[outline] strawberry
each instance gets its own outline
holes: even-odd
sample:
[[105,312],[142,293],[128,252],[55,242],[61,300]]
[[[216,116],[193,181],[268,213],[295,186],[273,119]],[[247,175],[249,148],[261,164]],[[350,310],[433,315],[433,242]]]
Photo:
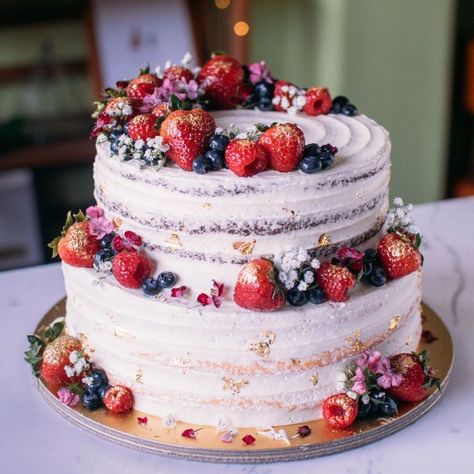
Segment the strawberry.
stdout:
[[428,366],[427,352],[424,351],[419,354],[413,353],[403,353],[395,355],[390,358],[390,367],[392,372],[402,376],[402,380],[399,385],[390,387],[387,391],[389,395],[401,401],[415,402],[426,398],[429,392],[429,388],[433,385],[439,386],[439,380],[431,375],[433,370]]
[[127,288],[140,288],[145,279],[151,275],[152,269],[151,263],[144,254],[136,251],[122,251],[113,258],[112,269],[113,274],[117,281],[123,286]]
[[303,132],[297,125],[289,123],[273,125],[261,135],[258,142],[266,149],[269,162],[271,168],[281,172],[288,172],[296,169],[303,155],[305,144],[305,140]]
[[151,114],[142,114],[136,116],[129,121],[128,135],[134,140],[141,139],[145,141],[149,138],[153,138],[158,135],[159,135],[159,131],[156,127],[157,117]]
[[158,118],[163,117],[167,117],[170,113],[172,111],[169,104],[164,102],[155,106],[151,112],[152,115]]
[[347,298],[347,291],[355,285],[356,280],[353,274],[345,267],[338,266],[328,262],[322,263],[317,271],[317,280],[319,285],[328,299],[332,301],[339,302],[345,301]]
[[121,414],[130,411],[133,406],[133,394],[130,389],[124,386],[120,385],[116,385],[111,387],[107,390],[103,399],[103,402],[106,408],[113,413],[117,414]]
[[260,144],[248,139],[233,139],[225,149],[225,160],[229,169],[234,172],[237,176],[245,177],[252,176],[267,169],[267,155],[265,150]]
[[136,103],[134,99],[127,97],[114,97],[105,105],[104,112],[108,115],[114,117],[129,117],[133,114]]
[[40,368],[40,375],[46,383],[56,388],[76,382],[76,377],[69,377],[66,373],[65,366],[72,364],[69,359],[70,355],[73,351],[81,351],[82,347],[80,341],[68,335],[63,335],[58,337],[46,346],[42,355],[42,360]]
[[332,105],[332,101],[331,97],[327,88],[323,87],[312,87],[307,89],[305,95],[306,100],[306,104],[304,105],[303,110],[306,114],[313,116],[329,113]]
[[283,292],[277,281],[274,267],[272,262],[266,259],[261,258],[255,259],[244,265],[238,275],[236,285],[234,291],[234,300],[236,304],[244,308],[260,311],[273,311],[282,307],[285,301],[285,297]]
[[323,418],[334,428],[340,429],[345,428],[353,424],[358,414],[358,402],[344,393],[340,393],[326,398],[322,403],[322,408]]
[[198,82],[204,90],[205,96],[209,101],[212,108],[221,109],[229,109],[234,108],[240,101],[240,89],[243,83],[244,77],[244,71],[239,62],[234,58],[224,55],[216,55],[204,64],[198,76]]
[[174,65],[169,67],[164,70],[163,77],[164,79],[168,79],[172,81],[180,80],[187,82],[195,78],[193,74],[188,68],[181,66]]
[[413,240],[409,235],[397,232],[390,232],[381,239],[377,248],[377,254],[380,262],[389,279],[399,278],[415,271],[421,266],[422,260],[421,254],[414,245]]
[[160,134],[169,146],[168,157],[184,170],[188,171],[192,171],[192,161],[199,155],[204,153],[208,145],[210,139],[214,133],[216,126],[213,117],[207,112],[201,109],[194,109],[192,110],[177,110],[171,113],[162,123],[160,129]]
[[283,112],[293,105],[293,100],[296,96],[298,89],[299,88],[289,81],[279,80],[275,82],[274,89],[273,98],[274,110],[278,111]]
[[90,233],[89,226],[89,221],[85,220],[73,224],[68,228],[64,236],[60,238],[57,247],[58,254],[62,261],[74,267],[81,267],[92,268],[94,256],[100,247],[100,243],[95,236]]
[[145,73],[136,78],[131,80],[128,85],[126,89],[127,96],[133,99],[141,100],[147,95],[153,94],[154,90],[162,84],[162,82],[155,74]]

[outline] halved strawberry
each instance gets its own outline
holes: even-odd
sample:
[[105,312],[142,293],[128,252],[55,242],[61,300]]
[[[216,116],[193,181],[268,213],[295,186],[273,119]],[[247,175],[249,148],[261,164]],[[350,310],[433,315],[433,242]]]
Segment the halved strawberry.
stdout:
[[216,126],[214,119],[209,113],[201,109],[195,109],[191,110],[177,110],[171,113],[162,123],[160,129],[160,134],[169,146],[168,157],[184,170],[188,171],[192,171],[192,164],[194,159],[205,152],[210,139],[214,133]]
[[198,81],[205,93],[205,98],[209,100],[210,106],[217,109],[229,109],[234,108],[241,101],[240,92],[240,87],[242,86],[244,78],[244,71],[239,62],[234,58],[224,55],[216,55],[204,64],[198,76]]
[[163,78],[171,80],[171,81],[180,80],[187,82],[195,78],[192,72],[186,67],[174,65],[165,69],[163,74]]
[[422,262],[422,258],[420,252],[415,248],[413,240],[410,235],[403,234],[398,232],[390,232],[381,239],[377,248],[377,253],[380,262],[388,277],[392,279],[402,277],[419,269]]
[[100,243],[95,236],[91,234],[89,227],[89,221],[86,220],[72,224],[68,229],[65,234],[59,241],[57,245],[57,251],[62,261],[72,266],[92,268],[94,255],[100,249]]
[[305,144],[305,140],[303,132],[296,124],[289,123],[275,125],[266,130],[259,138],[258,143],[263,146],[267,153],[269,164],[271,168],[281,172],[288,172],[296,169],[303,155]]
[[225,160],[229,169],[234,172],[237,176],[246,177],[252,176],[267,169],[267,155],[265,150],[260,144],[248,139],[233,139],[225,149]]
[[128,134],[134,141],[140,139],[145,141],[150,138],[154,138],[155,136],[159,135],[159,131],[156,126],[157,124],[157,116],[150,114],[142,114],[136,116],[129,121]]
[[275,270],[272,262],[266,259],[260,258],[251,261],[243,266],[238,276],[234,291],[234,300],[236,304],[244,308],[259,311],[274,311],[282,307],[285,302],[285,296],[276,278]]
[[112,268],[113,274],[117,281],[123,286],[127,288],[140,288],[143,283],[152,273],[152,267],[151,263],[143,253],[136,251],[123,251],[113,257]]
[[335,265],[328,262],[322,263],[317,271],[317,280],[319,285],[329,300],[339,302],[345,301],[347,298],[347,291],[355,285],[356,280],[354,276],[348,268]]
[[311,87],[305,92],[306,103],[302,110],[307,114],[313,116],[329,113],[332,105],[332,101],[331,97],[327,88],[323,87]]
[[342,429],[347,427],[353,424],[358,414],[358,402],[344,393],[340,393],[326,398],[322,403],[322,413],[324,418],[333,428]]

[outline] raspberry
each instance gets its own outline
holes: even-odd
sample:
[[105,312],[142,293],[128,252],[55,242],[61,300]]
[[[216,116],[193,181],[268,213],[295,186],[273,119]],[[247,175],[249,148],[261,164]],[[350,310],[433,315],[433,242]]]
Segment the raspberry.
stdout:
[[127,288],[140,288],[146,278],[147,278],[151,275],[152,269],[151,263],[144,254],[134,251],[135,252],[124,251],[114,256],[112,267],[113,274],[117,281],[123,286]]
[[259,144],[247,139],[233,139],[225,149],[225,160],[229,169],[234,172],[237,176],[246,177],[252,176],[267,169],[267,155],[264,148]]
[[324,419],[333,427],[339,429],[349,427],[355,420],[358,413],[358,404],[357,400],[354,400],[344,393],[339,393],[325,399],[322,404],[322,410]]
[[307,90],[305,95],[306,103],[303,109],[304,112],[309,115],[314,116],[322,114],[327,114],[331,109],[332,104],[332,100],[330,95],[328,89],[324,87],[312,87]]
[[113,413],[120,414],[128,412],[132,408],[133,404],[133,395],[130,389],[124,386],[120,385],[116,385],[111,387],[107,390],[103,399],[103,402],[106,408]]

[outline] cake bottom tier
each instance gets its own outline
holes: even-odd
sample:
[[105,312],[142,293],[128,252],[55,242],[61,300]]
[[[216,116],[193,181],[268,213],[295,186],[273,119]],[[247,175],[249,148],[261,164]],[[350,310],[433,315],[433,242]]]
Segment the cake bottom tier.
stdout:
[[320,407],[323,399],[342,390],[345,365],[366,349],[378,350],[385,356],[416,350],[421,332],[421,274],[417,272],[376,289],[360,285],[346,303],[308,304],[300,308],[287,307],[276,313],[257,313],[244,310],[227,301],[220,308],[202,307],[185,299],[177,301],[164,294],[157,298],[146,298],[137,291],[122,289],[111,277],[98,281],[94,271],[63,266],[67,293],[67,332],[81,339],[93,362],[107,371],[111,384],[121,383],[131,388],[135,396],[135,406],[138,410],[161,417],[171,414],[177,419],[190,423],[216,425],[220,418],[229,417],[236,427],[264,427],[298,423],[321,418]]

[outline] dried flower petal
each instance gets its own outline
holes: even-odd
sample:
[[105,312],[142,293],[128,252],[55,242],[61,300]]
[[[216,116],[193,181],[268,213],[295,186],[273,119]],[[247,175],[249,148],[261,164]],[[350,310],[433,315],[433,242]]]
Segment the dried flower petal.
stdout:
[[252,445],[256,440],[256,438],[249,434],[246,434],[242,439],[243,443],[246,445]]
[[204,293],[198,294],[197,301],[202,304],[200,305],[206,306],[211,304],[212,302],[212,298],[208,295]]
[[171,297],[179,298],[182,297],[187,289],[187,287],[185,286],[179,286],[181,287],[176,287],[171,289]]
[[298,432],[297,430],[298,435],[302,438],[309,436],[311,433],[312,432],[309,426],[306,425],[298,427]]
[[427,330],[423,330],[422,333],[422,337],[427,343],[431,343],[438,339],[437,337],[433,335],[431,331]]
[[225,443],[232,443],[235,435],[231,432],[225,432],[220,435],[220,440]]
[[181,435],[183,437],[192,439],[196,439],[197,435],[196,435],[198,431],[200,431],[201,428],[197,430],[195,430],[191,428],[184,430]]
[[148,419],[145,415],[144,417],[137,417],[137,421],[139,425],[147,425]]

